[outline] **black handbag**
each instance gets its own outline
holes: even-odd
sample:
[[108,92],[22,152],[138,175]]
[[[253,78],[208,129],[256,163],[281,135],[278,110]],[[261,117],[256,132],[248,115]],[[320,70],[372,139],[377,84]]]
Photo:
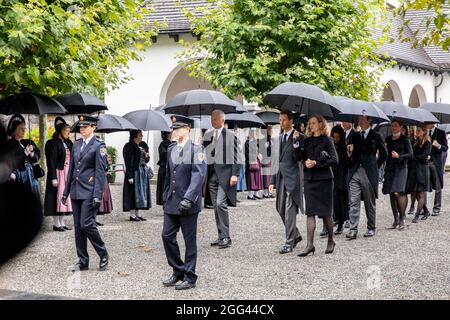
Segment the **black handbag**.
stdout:
[[33,170],[34,178],[37,179],[41,178],[45,176],[45,172],[38,163],[34,163],[36,164],[33,164]]

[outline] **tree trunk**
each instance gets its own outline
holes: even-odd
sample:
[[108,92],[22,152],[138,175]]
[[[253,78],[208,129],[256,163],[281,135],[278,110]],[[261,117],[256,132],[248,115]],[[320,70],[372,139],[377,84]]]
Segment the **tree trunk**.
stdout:
[[[48,131],[47,119],[47,115],[41,115],[43,116],[39,116],[39,141],[38,148],[40,149],[41,153],[41,158],[39,162],[41,166],[45,171],[47,173],[48,171],[46,166],[45,151],[45,144],[47,139]],[[40,185],[41,203],[44,203],[46,180],[44,176],[43,178],[39,179]]]

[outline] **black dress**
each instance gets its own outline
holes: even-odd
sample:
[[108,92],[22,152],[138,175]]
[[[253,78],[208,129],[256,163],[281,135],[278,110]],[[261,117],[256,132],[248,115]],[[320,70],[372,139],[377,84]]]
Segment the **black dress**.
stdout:
[[[383,194],[397,193],[404,193],[406,190],[406,185],[408,173],[408,161],[412,158],[413,154],[411,143],[408,137],[401,135],[398,139],[394,140],[392,136],[386,137],[386,146],[388,155],[386,163],[383,186]],[[392,158],[391,151],[396,151],[399,155],[398,159]]]
[[169,146],[172,142],[168,139],[164,139],[160,144],[158,148],[159,156],[159,160],[157,164],[159,166],[157,179],[156,198],[156,204],[159,205],[163,205],[163,198],[165,179],[166,175],[167,157],[167,151]]
[[320,136],[318,137],[309,137],[304,140],[304,144],[301,150],[301,157],[303,161],[310,159],[317,162],[315,167],[311,168],[304,167],[304,189],[306,209],[305,211],[306,215],[323,217],[332,215],[333,209],[333,175],[332,166],[338,164],[338,156],[333,142],[329,136]]
[[413,148],[414,155],[412,159],[410,160],[408,168],[408,176],[406,188],[406,193],[419,192],[431,192],[430,173],[428,161],[428,157],[431,153],[432,145],[430,141],[425,141],[422,146],[416,144]]

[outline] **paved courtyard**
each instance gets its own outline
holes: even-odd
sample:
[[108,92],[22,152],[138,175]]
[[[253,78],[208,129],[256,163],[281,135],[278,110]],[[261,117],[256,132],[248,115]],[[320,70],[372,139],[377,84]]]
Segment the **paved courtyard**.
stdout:
[[[230,210],[230,219],[233,247],[222,250],[210,247],[209,242],[217,237],[212,209],[203,211],[199,219],[197,271],[199,278],[196,289],[182,292],[162,286],[161,281],[171,274],[165,258],[161,237],[163,215],[161,207],[156,206],[143,214],[149,220],[145,222],[130,222],[127,215],[121,212],[121,185],[112,185],[115,211],[98,219],[106,224],[100,230],[110,254],[110,266],[106,272],[97,272],[98,258],[90,246],[91,266],[90,271],[73,273],[67,271],[67,267],[76,262],[73,231],[61,233],[51,231],[51,218],[46,220],[42,231],[27,249],[0,268],[0,296],[11,297],[15,291],[20,292],[14,296],[58,297],[97,299],[446,299],[450,299],[450,191],[444,192],[444,212],[438,217],[430,217],[427,221],[416,224],[411,223],[412,215],[407,216],[407,228],[403,231],[385,229],[393,222],[386,195],[378,201],[376,238],[363,239],[366,219],[362,218],[359,235],[357,241],[347,241],[344,234],[336,238],[337,245],[334,255],[325,255],[326,240],[318,237],[322,225],[320,220],[316,233],[316,255],[302,258],[296,256],[305,247],[305,239],[291,254],[281,255],[277,252],[284,239],[283,227],[275,208],[274,199],[255,201],[248,200],[241,192],[239,206]],[[305,217],[300,214],[297,224],[305,237]]]

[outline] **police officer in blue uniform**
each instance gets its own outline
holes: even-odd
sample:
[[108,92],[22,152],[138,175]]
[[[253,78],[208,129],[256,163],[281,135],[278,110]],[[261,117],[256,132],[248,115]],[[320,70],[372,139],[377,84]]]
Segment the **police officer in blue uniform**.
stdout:
[[[189,138],[190,127],[194,121],[185,118],[174,120],[172,137],[175,141],[168,148],[167,170],[163,197],[164,221],[162,237],[168,263],[173,269],[173,275],[162,283],[165,287],[174,286],[176,290],[183,290],[195,287],[197,276],[195,272],[197,256],[197,220],[202,204],[202,188],[205,181],[207,169],[204,147],[193,143]],[[186,250],[184,263],[180,256],[180,252],[176,237],[180,227],[184,238]]]
[[69,195],[72,203],[74,223],[76,247],[79,260],[73,267],[71,271],[87,270],[89,266],[89,258],[87,248],[87,240],[89,240],[95,249],[100,258],[99,270],[105,270],[108,264],[108,254],[104,243],[98,231],[95,219],[98,210],[100,206],[105,184],[107,164],[106,157],[106,145],[94,135],[98,118],[85,115],[81,115],[78,122],[79,130],[83,139],[78,139],[73,145],[66,187],[61,201],[65,204]]

